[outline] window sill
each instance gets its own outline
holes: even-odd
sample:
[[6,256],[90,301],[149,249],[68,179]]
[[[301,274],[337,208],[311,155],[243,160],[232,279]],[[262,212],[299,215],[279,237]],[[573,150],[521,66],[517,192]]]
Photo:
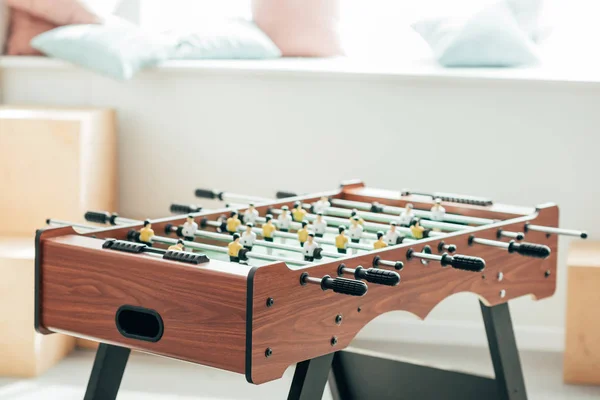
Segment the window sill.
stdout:
[[[234,73],[262,75],[310,76],[391,79],[455,81],[460,80],[476,81],[525,82],[587,84],[600,83],[600,71],[596,68],[581,69],[570,66],[551,65],[523,68],[443,68],[428,60],[396,62],[351,60],[344,58],[317,59],[313,58],[284,58],[273,60],[211,60],[167,61],[143,73],[170,72]],[[25,69],[63,70],[80,68],[69,63],[51,58],[30,56],[1,56],[0,61],[0,70]]]

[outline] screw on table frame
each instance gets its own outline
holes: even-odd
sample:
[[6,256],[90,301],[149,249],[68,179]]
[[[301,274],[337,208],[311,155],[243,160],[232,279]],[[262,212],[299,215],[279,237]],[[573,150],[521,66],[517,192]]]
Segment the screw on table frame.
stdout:
[[[452,399],[470,400],[485,398],[491,400],[526,400],[527,398],[519,356],[513,331],[509,308],[507,303],[488,308],[481,302],[481,309],[487,335],[490,353],[495,373],[495,379],[408,363],[345,351],[332,353],[298,363],[287,400],[321,399],[328,379],[335,399],[354,400],[375,398],[381,400],[393,399],[397,400],[418,398],[423,400]],[[104,344],[99,345],[84,400],[115,400],[131,349]]]
[[84,400],[115,400],[117,396],[119,388],[128,359],[131,349],[100,343],[96,355],[93,367],[84,398]]

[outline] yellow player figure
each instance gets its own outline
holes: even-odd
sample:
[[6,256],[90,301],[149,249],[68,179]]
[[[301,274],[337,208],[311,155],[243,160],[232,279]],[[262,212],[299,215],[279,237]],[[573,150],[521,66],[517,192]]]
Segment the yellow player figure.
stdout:
[[387,244],[385,240],[383,239],[384,235],[383,231],[378,231],[377,234],[377,241],[375,241],[373,245],[374,249],[379,249],[387,247]]
[[229,233],[233,235],[233,234],[237,232],[238,227],[240,226],[241,222],[238,217],[238,213],[236,211],[232,211],[229,218],[227,219],[226,228]]
[[262,226],[262,235],[264,240],[269,242],[273,242],[273,234],[277,229],[275,225],[273,223],[273,215],[269,214],[265,217],[266,221]]
[[306,221],[302,221],[302,228],[297,231],[298,237],[301,247],[303,247],[308,238],[309,234],[308,228],[308,224]]
[[241,243],[240,245],[240,236],[238,233],[234,233],[233,236],[233,241],[228,244],[228,252],[230,259],[231,262],[238,262],[240,261],[239,256],[239,252],[243,247]]
[[168,249],[170,251],[184,251],[184,241],[180,239],[179,239],[176,244],[169,246]]
[[149,246],[152,246],[151,239],[154,235],[154,231],[151,228],[151,224],[149,220],[145,220],[143,223],[143,227],[144,228],[140,229],[139,241]]
[[303,209],[302,204],[300,201],[298,201],[294,203],[294,205],[292,211],[293,220],[296,222],[301,222],[304,220],[307,213],[306,210]]
[[424,235],[425,228],[420,225],[420,223],[419,219],[414,219],[411,223],[410,228],[412,234],[414,238],[418,239],[422,239]]
[[358,215],[358,211],[357,209],[352,209],[350,218],[349,219],[350,223],[352,223],[354,219],[354,217],[357,217],[358,216],[358,223],[362,226],[364,225],[364,219],[359,216]]
[[335,243],[338,253],[346,254],[347,252],[347,248],[349,240],[347,236],[345,234],[345,227],[342,225],[338,227],[339,235],[337,235],[335,239]]

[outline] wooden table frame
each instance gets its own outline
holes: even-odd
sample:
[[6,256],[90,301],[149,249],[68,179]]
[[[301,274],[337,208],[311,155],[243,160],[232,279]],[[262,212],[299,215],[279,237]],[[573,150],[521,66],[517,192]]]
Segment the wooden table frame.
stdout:
[[[244,374],[249,382],[258,384],[279,378],[288,366],[335,353],[346,347],[358,332],[373,318],[391,310],[405,310],[423,318],[438,304],[452,294],[465,291],[477,294],[486,308],[502,310],[502,317],[491,318],[497,324],[488,333],[488,339],[498,333],[499,325],[511,326],[506,302],[528,294],[540,299],[551,296],[555,292],[557,236],[531,231],[526,234],[526,241],[546,245],[553,251],[547,259],[528,258],[497,248],[467,243],[470,235],[495,240],[498,229],[523,232],[527,223],[552,227],[558,227],[558,208],[551,204],[530,208],[497,205],[483,206],[444,203],[447,212],[497,220],[492,225],[473,227],[441,237],[435,237],[298,268],[290,268],[281,261],[258,268],[212,260],[207,264],[192,266],[143,254],[130,254],[102,249],[104,238],[126,239],[128,231],[141,228],[137,225],[110,228],[79,235],[71,227],[47,229],[38,232],[36,240],[36,330],[45,334],[60,332],[106,343],[101,349],[110,356],[112,347],[132,349],[189,361]],[[316,277],[327,275],[336,276],[340,262],[351,268],[359,266],[370,267],[376,255],[382,259],[405,262],[401,282],[396,288],[369,284],[369,292],[363,297],[351,297],[323,291],[316,285],[300,286],[299,277],[305,271]],[[432,198],[366,188],[361,182],[354,182],[334,191],[294,197],[256,206],[262,216],[269,207],[291,206],[297,200],[310,204],[324,195],[349,200],[372,202],[401,207],[409,202],[419,209],[429,209],[433,203]],[[124,304],[148,308],[160,314],[165,324],[164,336],[157,343],[123,337],[115,327],[115,310]],[[486,268],[481,274],[440,267],[438,262],[425,266],[415,259],[405,257],[409,248],[419,250],[428,245],[435,250],[440,240],[457,245],[459,254],[481,257],[486,260]],[[153,228],[160,236],[167,224],[182,224],[186,218],[172,217],[153,221]],[[512,333],[501,340],[490,340],[490,347],[511,348]],[[195,213],[197,219],[214,220],[228,210]],[[337,355],[338,365],[349,357]],[[505,366],[496,370],[497,375],[507,372]],[[100,352],[96,363],[106,364]],[[335,322],[338,315],[344,317],[341,323]],[[272,306],[267,306],[267,299],[274,299]]]

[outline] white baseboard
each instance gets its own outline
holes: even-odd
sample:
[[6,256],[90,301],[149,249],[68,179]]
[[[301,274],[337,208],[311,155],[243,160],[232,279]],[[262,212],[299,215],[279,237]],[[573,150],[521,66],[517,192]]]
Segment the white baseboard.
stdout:
[[[402,319],[390,316],[386,318],[379,318],[371,322],[358,334],[357,339],[366,340],[428,344],[481,347],[488,345],[483,323],[430,320],[423,321]],[[555,327],[525,326],[514,326],[518,349],[525,350],[560,352],[564,351],[564,333],[563,329]]]

